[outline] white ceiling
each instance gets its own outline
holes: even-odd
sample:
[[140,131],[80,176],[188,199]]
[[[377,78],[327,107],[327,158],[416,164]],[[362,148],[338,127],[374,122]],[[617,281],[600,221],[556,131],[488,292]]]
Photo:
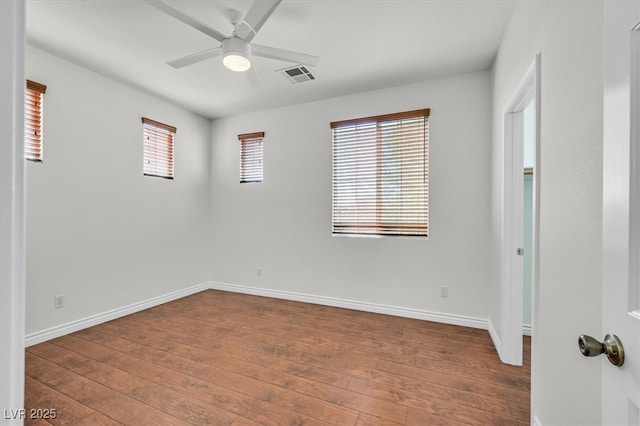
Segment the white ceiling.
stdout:
[[[283,0],[252,42],[319,56],[318,66],[308,68],[317,80],[293,85],[276,71],[296,65],[272,59],[252,58],[252,63],[260,81],[259,88],[252,88],[246,73],[236,73],[225,68],[220,57],[179,69],[168,66],[167,61],[220,45],[217,41],[139,0],[27,0],[27,39],[29,44],[121,82],[169,100],[204,117],[213,118],[328,98],[353,93],[416,82],[437,77],[485,69],[491,66],[513,7],[513,1],[459,0],[440,1],[428,0],[332,0]],[[241,0],[208,1],[200,0],[170,0],[171,4],[225,34],[231,34],[233,27],[225,17],[231,8],[246,13],[253,1]]]

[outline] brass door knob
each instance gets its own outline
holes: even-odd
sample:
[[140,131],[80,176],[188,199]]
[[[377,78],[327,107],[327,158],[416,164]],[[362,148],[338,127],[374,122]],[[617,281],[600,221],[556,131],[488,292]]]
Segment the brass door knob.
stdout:
[[605,337],[604,342],[600,342],[591,336],[585,335],[580,335],[578,341],[579,348],[582,354],[587,357],[594,357],[604,353],[606,353],[607,357],[612,364],[619,367],[623,365],[624,361],[624,351],[622,343],[618,337],[614,335],[608,334]]

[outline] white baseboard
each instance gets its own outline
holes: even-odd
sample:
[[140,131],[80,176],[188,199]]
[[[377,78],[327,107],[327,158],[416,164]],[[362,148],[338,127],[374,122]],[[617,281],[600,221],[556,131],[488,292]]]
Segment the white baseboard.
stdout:
[[487,320],[488,324],[488,328],[487,328],[495,348],[499,355],[501,354],[502,344],[501,340],[498,333],[493,324],[491,320]]
[[173,292],[129,305],[85,318],[26,335],[25,340],[25,346],[27,347],[68,334],[96,325],[156,306],[194,294],[210,288],[209,282]]
[[274,298],[322,305],[356,310],[390,315],[456,325],[487,330],[490,322],[486,319],[407,308],[357,301],[321,296],[312,295],[276,290],[272,290],[240,285],[211,282],[209,288],[219,290],[254,295]]
[[486,319],[460,315],[443,313],[358,301],[276,290],[264,289],[249,286],[212,282],[198,285],[95,315],[29,334],[25,338],[25,347],[30,346],[109,321],[165,303],[209,289],[233,292],[267,297],[336,307],[383,314],[488,330],[498,352],[500,347],[500,340],[491,322]]
[[[488,330],[494,345],[502,361],[501,349],[502,351],[502,343],[500,338],[493,324],[490,320],[487,320],[488,326]],[[531,325],[527,324],[523,324],[523,335],[527,336],[531,336],[532,329]]]

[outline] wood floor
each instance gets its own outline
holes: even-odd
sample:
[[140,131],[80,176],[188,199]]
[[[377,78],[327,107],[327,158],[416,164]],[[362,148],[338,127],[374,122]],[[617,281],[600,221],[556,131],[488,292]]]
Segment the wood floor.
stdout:
[[[525,367],[501,365],[487,331],[336,308],[210,290],[27,348],[26,353],[26,424],[95,425],[339,425],[529,425],[530,341],[525,337]],[[55,419],[29,418],[46,416],[49,409],[55,409]]]

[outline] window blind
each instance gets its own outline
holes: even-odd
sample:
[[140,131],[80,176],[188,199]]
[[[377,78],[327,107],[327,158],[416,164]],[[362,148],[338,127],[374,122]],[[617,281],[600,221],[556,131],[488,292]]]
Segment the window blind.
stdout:
[[332,205],[332,230],[334,234],[400,236],[428,236],[428,157],[429,109],[417,110],[331,123],[333,140]]
[[167,179],[174,179],[174,136],[177,130],[176,127],[168,125],[144,117],[142,118],[143,128],[143,175],[148,176],[160,177]]
[[25,100],[24,123],[24,155],[26,159],[34,161],[42,161],[43,157],[43,139],[42,135],[43,125],[43,96],[46,91],[46,86],[42,84],[29,80],[26,81]]
[[240,183],[255,183],[263,181],[263,146],[264,132],[257,132],[255,133],[241,134],[237,136],[240,143]]

